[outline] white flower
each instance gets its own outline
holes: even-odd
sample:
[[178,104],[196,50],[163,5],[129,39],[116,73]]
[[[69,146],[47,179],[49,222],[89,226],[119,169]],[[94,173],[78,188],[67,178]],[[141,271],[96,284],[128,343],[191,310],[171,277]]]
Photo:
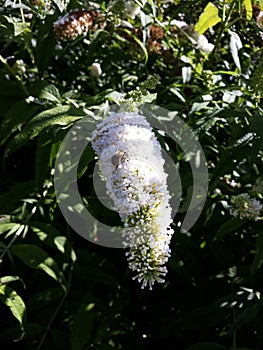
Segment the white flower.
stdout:
[[106,181],[107,192],[114,202],[114,207],[123,222],[125,227],[129,227],[129,231],[123,230],[124,245],[128,250],[126,254],[130,269],[138,274],[134,277],[142,284],[142,288],[148,285],[151,290],[155,282],[164,282],[163,278],[167,271],[165,265],[170,255],[169,244],[173,230],[169,227],[172,222],[169,202],[170,198],[166,183],[167,175],[163,170],[164,161],[161,155],[161,149],[158,141],[149,124],[144,117],[135,113],[111,113],[104,121],[97,126],[97,130],[93,133],[91,142],[94,149],[99,156],[102,173]]
[[[170,21],[170,26],[175,26],[179,28],[181,28],[185,30],[186,30],[190,29],[190,25],[185,22],[185,21],[173,19],[174,20]],[[168,25],[169,22],[164,22],[165,25]]]
[[257,25],[259,28],[263,30],[263,11],[260,11],[259,15],[256,17]]
[[94,77],[98,78],[102,73],[101,65],[98,63],[93,63],[90,68],[91,70],[91,75]]
[[248,193],[239,194],[239,195],[231,197],[231,202],[233,206],[230,210],[230,214],[234,216],[235,217],[240,217],[241,219],[245,219],[257,221],[259,218],[260,213],[263,207],[263,206],[259,201],[255,199],[250,197]]
[[213,51],[214,47],[214,45],[208,42],[208,39],[203,35],[201,35],[196,31],[191,34],[192,39],[195,41],[198,47],[201,51],[205,53],[209,53]]

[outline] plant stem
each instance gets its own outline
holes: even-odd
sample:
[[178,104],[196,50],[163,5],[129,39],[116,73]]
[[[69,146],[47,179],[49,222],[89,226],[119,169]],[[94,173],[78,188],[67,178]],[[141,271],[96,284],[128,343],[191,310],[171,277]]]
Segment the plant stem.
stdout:
[[4,67],[9,74],[15,78],[19,84],[21,88],[27,97],[31,95],[30,94],[28,90],[23,83],[21,79],[15,72],[5,59],[0,54],[0,64],[1,62],[4,66]]
[[232,1],[228,12],[226,16],[225,12],[225,8],[223,11],[223,19],[221,27],[215,43],[214,48],[209,58],[210,63],[211,62],[216,50],[218,45],[225,30],[227,26],[227,24],[229,20],[233,10],[236,3],[236,1]]
[[64,302],[68,295],[68,291],[70,287],[73,273],[73,265],[71,262],[70,268],[68,281],[67,286],[67,290],[65,290],[64,294],[59,303],[48,324],[44,333],[37,348],[37,350],[39,350],[41,349],[43,345],[47,335],[54,321],[62,306]]
[[25,228],[25,225],[21,225],[17,232],[15,233],[13,237],[9,243],[4,249],[0,256],[0,265],[2,262],[3,258],[8,251],[9,249],[20,235]]
[[20,8],[20,12],[23,24],[24,22],[25,24],[25,19],[23,10],[22,5],[22,4],[21,0],[19,0]]

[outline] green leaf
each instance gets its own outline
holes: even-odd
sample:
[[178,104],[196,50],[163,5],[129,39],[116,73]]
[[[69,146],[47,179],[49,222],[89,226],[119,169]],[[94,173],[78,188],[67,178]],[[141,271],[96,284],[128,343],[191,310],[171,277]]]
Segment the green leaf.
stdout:
[[44,310],[53,305],[57,305],[63,296],[64,291],[60,288],[48,288],[44,289],[38,289],[27,302],[27,304],[28,312],[33,313],[38,313],[42,310]]
[[43,187],[46,180],[51,178],[50,174],[51,172],[51,168],[53,164],[53,154],[52,150],[57,146],[57,150],[59,146],[58,142],[56,143],[54,139],[55,137],[51,131],[44,129],[40,134],[37,140],[36,154],[35,159],[35,180],[37,188],[41,191]]
[[[22,339],[26,339],[36,337],[34,338],[40,337],[40,333],[44,331],[43,330],[44,326],[34,323],[30,323],[24,322],[24,338]],[[2,331],[1,332],[0,337],[0,341],[2,341],[14,339],[14,341],[17,341],[20,336],[21,331],[19,327],[17,326],[13,326],[11,327],[6,329]],[[22,345],[21,348],[23,348]]]
[[54,53],[55,46],[57,42],[55,38],[54,33],[52,29],[53,25],[54,22],[57,17],[56,13],[55,15],[51,16],[47,16],[44,21],[39,24],[38,29],[37,36],[36,59],[36,65],[38,68],[39,72],[43,72],[47,66],[51,57],[55,54]]
[[0,234],[4,233],[10,230],[11,231],[16,232],[19,228],[21,225],[17,223],[1,223],[0,226]]
[[69,106],[59,106],[47,110],[40,113],[33,118],[27,125],[8,145],[6,152],[6,157],[12,153],[16,150],[24,145],[25,143],[34,138],[44,129],[50,126],[54,125],[58,125],[65,126],[87,115],[83,110],[79,109]]
[[13,23],[14,31],[14,36],[18,36],[24,33],[28,30],[29,30],[29,24],[24,22],[15,22]]
[[243,46],[240,38],[238,34],[237,33],[230,30],[229,29],[230,39],[230,51],[232,55],[234,62],[238,69],[241,71],[241,66],[239,57],[238,52]]
[[0,213],[3,212],[4,214],[9,213],[16,209],[22,204],[21,200],[27,197],[28,197],[35,192],[35,188],[34,183],[33,181],[27,181],[19,183],[18,183],[12,186],[9,191],[0,195]]
[[0,132],[0,144],[2,145],[8,138],[12,133],[18,129],[28,120],[34,115],[39,108],[38,106],[32,105],[23,100],[16,103],[8,110],[3,121],[2,122]]
[[33,96],[37,97],[40,99],[48,100],[49,101],[59,103],[61,102],[61,96],[59,91],[56,87],[55,85],[47,83],[48,82],[37,80],[30,88],[30,90]]
[[49,246],[57,248],[62,254],[66,254],[66,256],[69,256],[74,262],[76,259],[75,253],[70,244],[66,236],[63,236],[62,233],[53,226],[51,224],[43,222],[30,222],[31,226],[30,226],[33,231],[38,237],[40,240]]
[[206,30],[215,25],[222,20],[220,18],[218,15],[218,11],[217,7],[210,2],[209,2],[202,13],[201,14],[196,24],[194,29],[200,34],[203,34]]
[[114,91],[110,92],[107,96],[108,100],[111,101],[112,101],[119,105],[124,99],[125,98],[125,94],[124,93],[116,92],[118,91]]
[[242,311],[236,319],[229,331],[228,334],[230,336],[237,330],[248,323],[258,315],[262,309],[263,305],[259,304],[255,304],[251,306]]
[[173,87],[172,86],[169,90],[175,95],[184,103],[186,102],[186,100],[184,96],[183,97],[182,93],[179,88]]
[[84,266],[80,268],[80,272],[81,278],[86,281],[92,281],[97,282],[108,285],[116,287],[118,284],[116,280],[109,274],[98,268]]
[[65,278],[62,272],[59,268],[57,264],[45,251],[38,247],[34,245],[28,244],[21,244],[17,245],[13,245],[10,250],[28,266],[34,269],[39,269],[43,271],[52,278],[58,282],[65,291],[67,289],[66,285],[67,285]]
[[82,154],[78,165],[78,178],[79,178],[84,174],[88,167],[90,162],[94,160],[95,151],[91,148],[93,147],[87,147]]
[[53,0],[53,3],[56,5],[60,12],[63,12],[65,9],[65,3],[66,3],[65,1],[57,0]]
[[251,0],[244,0],[244,4],[246,9],[246,18],[247,20],[251,20],[252,18],[253,12]]
[[0,299],[3,303],[7,305],[15,318],[19,321],[22,331],[23,329],[23,324],[26,311],[26,307],[22,299],[16,292],[6,285],[5,284],[0,286]]
[[72,328],[71,338],[72,350],[84,350],[85,346],[89,344],[92,332],[93,324],[93,311],[95,304],[90,302],[89,298],[86,297],[80,306],[75,315]]
[[20,280],[20,277],[16,276],[3,276],[5,277],[1,277],[0,280],[0,285],[8,284],[8,283]]
[[121,29],[136,42],[142,50],[144,54],[145,58],[145,64],[147,63],[148,59],[148,52],[145,46],[141,40],[129,30],[127,29]]
[[219,241],[226,235],[234,231],[244,225],[244,221],[243,221],[238,218],[234,218],[232,219],[227,221],[219,228],[214,237],[214,241]]
[[256,241],[256,251],[254,259],[251,266],[251,274],[254,275],[261,267],[263,263],[263,232],[260,232],[258,237]]

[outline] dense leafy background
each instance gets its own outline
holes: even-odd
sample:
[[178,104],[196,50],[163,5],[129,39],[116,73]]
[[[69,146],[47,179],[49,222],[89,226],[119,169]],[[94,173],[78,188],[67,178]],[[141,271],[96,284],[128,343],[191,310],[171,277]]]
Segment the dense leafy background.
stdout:
[[[75,8],[89,9],[95,6],[85,1],[2,1],[0,5],[0,116],[1,120],[0,141],[2,156],[0,188],[0,330],[1,349],[8,345],[18,349],[153,349],[167,348],[195,350],[246,349],[263,349],[263,266],[263,222],[236,218],[230,215],[231,196],[250,192],[263,171],[262,82],[263,75],[262,52],[263,33],[256,23],[256,2],[233,0],[215,1],[221,21],[203,33],[215,47],[211,53],[203,53],[187,35],[168,23],[173,19],[184,19],[189,25],[197,22],[208,1],[151,1],[141,3],[141,15],[132,18],[108,1],[96,1],[106,26],[95,23],[88,34],[66,42],[58,41],[54,35],[53,24],[58,17]],[[188,233],[181,233],[176,223],[183,218],[183,213],[176,215],[166,284],[155,286],[153,291],[144,290],[133,280],[122,250],[101,247],[83,239],[70,228],[57,207],[53,184],[53,168],[59,146],[70,127],[81,118],[92,118],[92,112],[105,108],[116,92],[127,93],[155,73],[160,75],[160,83],[156,88],[156,104],[178,113],[196,133],[206,154],[210,178],[207,202],[199,220]],[[95,155],[90,149],[86,157],[89,167],[80,172],[79,184],[83,197],[90,195],[91,174]],[[170,155],[179,166],[185,197],[191,184],[189,169],[182,161],[180,150],[173,148]],[[103,214],[97,200],[90,203],[94,214],[104,216],[104,220],[119,220],[108,213]],[[150,23],[163,30],[162,37],[147,39]],[[92,76],[90,68],[93,62],[101,63],[102,75],[97,78]],[[252,195],[259,200],[263,198],[259,190]],[[131,26],[123,29],[124,21]],[[163,137],[162,142],[171,142]],[[250,8],[254,4],[254,14]]]

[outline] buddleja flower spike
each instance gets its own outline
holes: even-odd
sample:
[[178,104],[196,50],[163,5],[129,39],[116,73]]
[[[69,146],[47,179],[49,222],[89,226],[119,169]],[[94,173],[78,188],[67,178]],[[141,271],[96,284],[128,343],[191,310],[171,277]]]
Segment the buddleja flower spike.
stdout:
[[106,182],[107,191],[114,203],[114,208],[119,214],[124,226],[130,229],[123,231],[124,246],[127,250],[126,254],[129,268],[135,273],[134,279],[138,280],[143,288],[147,286],[151,289],[155,282],[164,282],[164,277],[168,271],[165,265],[170,255],[169,245],[173,231],[170,227],[172,220],[169,202],[170,196],[166,185],[167,175],[163,169],[164,163],[161,153],[161,147],[150,125],[144,116],[136,112],[112,112],[98,125],[92,136],[92,145],[99,157],[101,170]]

